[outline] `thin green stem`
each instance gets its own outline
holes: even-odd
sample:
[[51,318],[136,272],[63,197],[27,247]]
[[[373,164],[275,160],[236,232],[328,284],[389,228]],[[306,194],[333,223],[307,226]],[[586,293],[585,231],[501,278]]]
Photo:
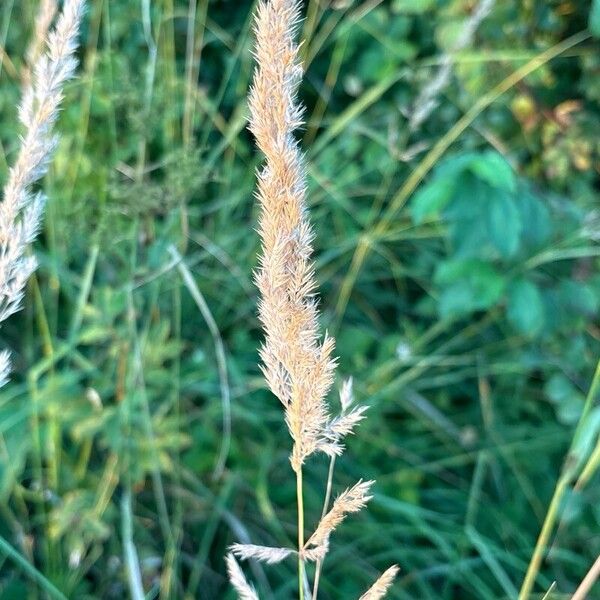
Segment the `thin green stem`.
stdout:
[[556,520],[560,503],[569,483],[569,478],[562,475],[557,484],[539,536],[525,578],[518,596],[518,600],[526,600],[529,596],[531,592],[540,567],[543,555],[547,547],[549,538]]
[[[321,517],[322,520],[328,512],[331,498],[333,478],[336,460],[336,456],[334,454],[330,460],[325,497]],[[323,562],[324,559],[319,559],[316,564],[315,575],[312,597],[312,600],[316,600],[318,596],[318,591]]]
[[574,455],[588,416],[592,408],[600,387],[600,361],[599,361],[588,393],[584,407],[574,434],[564,467],[556,486],[540,533],[522,585],[519,593],[518,600],[528,600],[536,580],[545,552],[548,547],[548,542],[558,516],[560,504],[570,484],[574,480],[581,465],[581,457]]
[[9,544],[4,538],[0,536],[0,553],[8,558],[13,562],[31,579],[41,586],[48,595],[50,597],[56,600],[67,600],[67,597],[50,581],[39,571],[22,555]]
[[304,561],[302,553],[304,545],[304,515],[303,492],[303,478],[302,467],[299,467],[296,473],[297,501],[298,523],[298,583],[299,599],[304,600]]

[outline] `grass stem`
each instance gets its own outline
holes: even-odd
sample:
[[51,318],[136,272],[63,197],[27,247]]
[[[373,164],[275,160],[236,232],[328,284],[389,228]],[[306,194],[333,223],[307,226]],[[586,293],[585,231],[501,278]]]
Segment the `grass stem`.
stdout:
[[[330,460],[326,489],[326,492],[321,517],[322,520],[327,513],[329,508],[331,498],[334,470],[337,456],[333,455]],[[323,559],[319,559],[316,564],[315,574],[312,597],[313,600],[317,600],[321,571],[322,571]]]
[[299,599],[304,600],[304,561],[302,553],[304,545],[304,514],[303,491],[303,477],[302,466],[296,472],[297,511],[298,515],[298,583]]
[[544,554],[548,547],[548,542],[558,516],[560,504],[570,484],[576,478],[576,472],[581,461],[575,455],[576,447],[592,407],[595,398],[600,387],[600,362],[599,360],[586,400],[585,404],[573,437],[563,470],[556,486],[545,518],[517,600],[528,600],[538,575]]

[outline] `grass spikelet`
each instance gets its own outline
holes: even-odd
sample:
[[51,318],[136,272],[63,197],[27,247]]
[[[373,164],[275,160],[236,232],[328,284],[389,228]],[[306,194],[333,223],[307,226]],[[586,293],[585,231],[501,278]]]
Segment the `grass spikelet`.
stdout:
[[399,567],[397,565],[393,565],[384,572],[376,581],[367,592],[362,595],[359,600],[379,600],[385,597],[387,592],[391,586],[396,576],[399,571]]
[[240,567],[232,554],[228,554],[226,557],[226,563],[229,580],[234,589],[235,589],[240,600],[260,600],[255,590],[247,581]]
[[358,512],[363,508],[372,497],[369,493],[374,481],[369,481],[365,482],[359,481],[357,484],[341,493],[335,500],[331,509],[321,520],[314,532],[307,542],[306,547],[312,547],[316,549],[328,547],[329,539],[332,532],[338,527],[348,514]]
[[[49,162],[57,141],[51,131],[58,117],[64,85],[74,74],[77,62],[74,56],[77,46],[78,33],[85,4],[85,0],[67,0],[55,28],[48,36],[46,53],[38,57],[34,67],[33,83],[25,89],[19,111],[19,117],[26,130],[21,140],[20,151],[3,190],[3,199],[0,205],[0,322],[6,319],[20,308],[26,282],[36,267],[35,258],[25,255],[27,246],[37,237],[46,197],[41,193],[32,191],[31,187],[46,174]],[[8,366],[5,356],[0,363],[0,380],[6,378]]]
[[238,558],[242,560],[253,559],[268,563],[269,564],[275,564],[281,562],[289,556],[294,553],[294,550],[287,548],[279,548],[262,546],[250,544],[234,544],[230,547],[230,551]]

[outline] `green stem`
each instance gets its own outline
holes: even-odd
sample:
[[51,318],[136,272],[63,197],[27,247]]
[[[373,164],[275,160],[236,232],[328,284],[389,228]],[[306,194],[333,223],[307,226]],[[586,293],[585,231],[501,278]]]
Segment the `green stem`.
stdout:
[[0,553],[12,561],[31,579],[41,586],[49,596],[55,600],[67,600],[67,597],[57,588],[22,555],[9,544],[4,538],[0,536]]
[[600,361],[598,361],[592,382],[568,452],[563,470],[557,483],[540,533],[517,600],[528,600],[539,572],[544,553],[548,546],[548,541],[558,516],[559,507],[564,495],[572,481],[576,478],[580,466],[581,458],[573,455],[586,423],[587,418],[593,407],[596,396],[600,390]]
[[304,545],[304,517],[303,494],[303,478],[302,467],[299,467],[296,473],[298,520],[298,578],[299,600],[304,600],[304,562],[302,552]]
[[[328,511],[331,498],[333,477],[336,459],[335,454],[331,458],[329,467],[326,491],[322,512],[321,520],[324,518]],[[316,564],[315,575],[312,597],[312,600],[317,600],[318,595],[318,591],[323,562],[324,559],[319,559]]]
[[517,600],[527,600],[529,597],[538,574],[543,555],[548,545],[548,541],[558,514],[560,503],[569,483],[569,478],[562,475],[557,484],[538,539],[523,583]]

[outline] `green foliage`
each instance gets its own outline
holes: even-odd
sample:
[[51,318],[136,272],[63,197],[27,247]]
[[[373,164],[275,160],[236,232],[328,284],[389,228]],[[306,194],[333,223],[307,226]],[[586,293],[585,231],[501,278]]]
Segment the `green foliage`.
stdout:
[[517,177],[506,161],[498,153],[487,151],[480,154],[472,152],[451,157],[437,166],[431,178],[414,197],[411,207],[412,220],[419,225],[427,219],[437,218],[447,227],[449,245],[447,253],[435,266],[433,281],[436,286],[438,312],[442,318],[463,318],[476,311],[505,307],[508,323],[519,333],[531,338],[541,338],[577,325],[576,315],[597,316],[598,306],[591,285],[583,281],[573,282],[569,273],[549,272],[545,258],[553,246],[559,246],[563,252],[580,247],[583,236],[583,215],[576,208],[556,199],[545,198],[534,192],[527,182]]
[[600,37],[600,2],[597,0],[592,0],[590,12],[589,17],[589,26],[590,30],[595,36]]
[[541,292],[535,284],[529,280],[523,278],[512,281],[508,291],[507,314],[510,323],[521,333],[533,337],[542,332],[546,321],[544,306]]
[[[410,132],[406,118],[421,89],[434,79],[441,57],[474,9],[473,1],[397,1],[380,3],[309,2],[317,17],[304,48],[309,61],[301,94],[307,105],[304,145],[309,163],[309,194],[318,250],[316,267],[327,328],[336,336],[341,375],[353,375],[359,400],[372,406],[339,465],[339,490],[361,477],[378,480],[370,510],[341,527],[325,567],[321,600],[359,596],[380,570],[394,560],[403,568],[390,599],[497,600],[519,587],[579,417],[599,354],[598,318],[600,291],[597,200],[600,128],[597,42],[590,39],[537,68],[470,121],[456,143],[427,169],[429,152],[484,95],[540,53],[595,22],[599,3],[498,3],[476,32],[474,43],[455,56],[449,85],[438,94],[436,108],[419,129]],[[259,544],[291,546],[295,513],[295,487],[289,474],[288,441],[278,403],[266,392],[257,363],[260,338],[252,271],[256,265],[255,150],[245,129],[246,95],[251,74],[249,0],[198,2],[193,29],[196,58],[186,63],[189,1],[150,1],[149,33],[142,24],[143,3],[92,0],[87,18],[81,78],[70,87],[59,126],[63,138],[45,187],[50,198],[43,238],[34,250],[41,266],[28,292],[25,311],[5,324],[1,338],[14,352],[14,380],[0,390],[0,534],[41,579],[4,553],[0,568],[0,598],[43,597],[50,583],[70,598],[111,600],[130,596],[123,540],[123,498],[132,498],[133,538],[147,597],[164,599],[231,599],[222,558],[229,543],[247,538]],[[535,592],[544,593],[555,579],[560,594],[571,594],[598,553],[598,473],[586,485],[567,494],[550,561],[544,561]],[[7,50],[0,75],[0,179],[4,180],[19,136],[15,107],[20,91],[18,75],[38,1],[9,2],[0,5],[0,48]],[[232,402],[232,442],[222,477],[213,476],[223,439],[223,411],[214,342],[166,250],[173,243],[183,255],[215,319],[225,347]],[[261,598],[290,598],[295,565],[285,563],[255,572]],[[320,514],[327,463],[317,459],[306,468],[307,530]],[[584,421],[574,452],[578,462],[586,461],[598,439],[600,416],[596,405]],[[413,195],[388,220],[387,211],[414,172],[425,176]],[[358,273],[353,258],[365,247],[370,251]],[[350,291],[347,309],[338,302],[345,285]],[[191,67],[193,112],[186,101]],[[157,44],[156,63],[148,42]]]

